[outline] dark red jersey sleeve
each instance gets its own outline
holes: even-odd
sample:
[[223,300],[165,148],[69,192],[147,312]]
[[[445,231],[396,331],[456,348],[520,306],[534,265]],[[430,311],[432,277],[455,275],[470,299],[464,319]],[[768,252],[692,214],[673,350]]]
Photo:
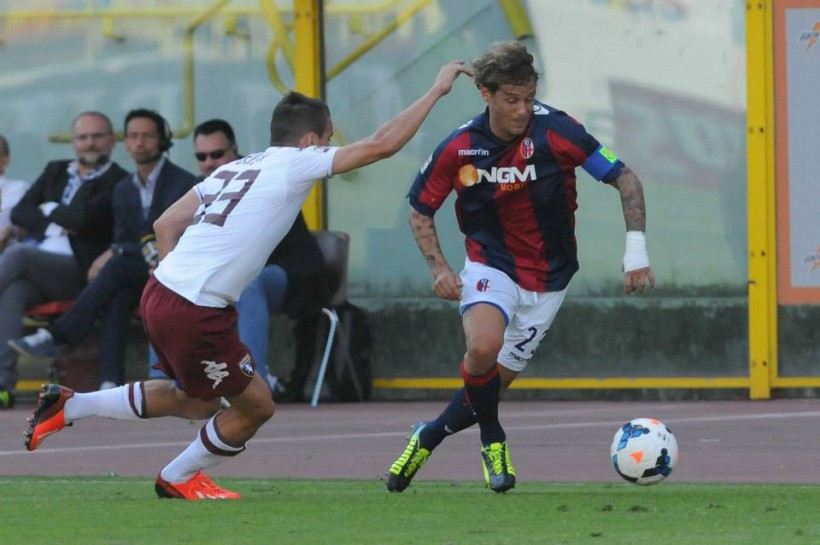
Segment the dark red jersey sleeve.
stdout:
[[421,168],[408,194],[408,198],[411,205],[416,211],[425,216],[433,216],[453,189],[457,170],[457,156],[451,143],[453,139],[447,139],[438,146],[434,152],[430,155]]

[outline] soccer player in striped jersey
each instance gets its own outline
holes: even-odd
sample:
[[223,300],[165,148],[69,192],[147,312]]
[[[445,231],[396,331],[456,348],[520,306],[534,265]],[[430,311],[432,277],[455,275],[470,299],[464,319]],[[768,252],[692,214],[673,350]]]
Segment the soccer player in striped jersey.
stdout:
[[[484,479],[491,490],[501,493],[515,487],[515,476],[505,432],[498,419],[499,398],[527,364],[558,312],[573,274],[579,269],[574,229],[576,204],[576,167],[619,191],[626,225],[626,248],[623,264],[625,293],[641,292],[655,284],[645,245],[645,208],[642,185],[634,173],[569,115],[535,99],[538,77],[532,56],[522,44],[500,41],[473,63],[474,81],[488,108],[453,132],[434,151],[420,171],[409,193],[411,230],[434,278],[433,291],[440,298],[459,301],[467,347],[460,369],[464,385],[437,419],[417,424],[403,453],[388,470],[387,489],[402,492],[444,437],[479,423]],[[453,190],[459,227],[466,238],[466,262],[459,276],[443,256],[433,216]]]
[[[326,103],[294,92],[285,96],[272,112],[270,148],[221,166],[165,211],[154,224],[160,263],[143,292],[140,309],[148,336],[159,357],[158,367],[172,380],[150,380],[103,391],[79,394],[55,384],[44,386],[26,434],[26,448],[34,451],[46,437],[87,416],[99,416],[127,420],[165,416],[207,420],[192,443],[158,473],[155,490],[160,497],[186,499],[238,499],[240,495],[217,485],[202,472],[244,451],[246,443],[275,412],[268,385],[259,375],[247,347],[238,338],[235,304],[245,287],[259,274],[272,250],[288,232],[315,182],[386,158],[396,153],[411,139],[440,98],[449,93],[458,75],[471,73],[461,60],[443,65],[428,92],[365,139],[340,147],[329,146],[334,127]],[[221,397],[231,402],[227,410],[220,411]]]

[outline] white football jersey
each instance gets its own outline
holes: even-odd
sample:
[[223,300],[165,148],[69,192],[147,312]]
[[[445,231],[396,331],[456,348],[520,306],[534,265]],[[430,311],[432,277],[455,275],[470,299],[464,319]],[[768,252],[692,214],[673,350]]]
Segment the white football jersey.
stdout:
[[338,147],[270,147],[263,152],[251,155],[222,166],[195,187],[201,202],[191,225],[186,228],[177,245],[160,263],[155,272],[156,277],[162,284],[194,304],[211,307],[224,307],[237,301],[244,289],[262,270],[270,254],[290,229],[314,183],[320,179],[332,176],[332,162]]

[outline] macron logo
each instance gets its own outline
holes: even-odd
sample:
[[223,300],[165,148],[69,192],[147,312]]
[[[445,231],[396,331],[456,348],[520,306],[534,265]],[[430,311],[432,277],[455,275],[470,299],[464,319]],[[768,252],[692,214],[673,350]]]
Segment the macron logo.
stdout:
[[227,363],[217,363],[213,361],[206,361],[204,360],[200,363],[205,366],[204,372],[209,380],[213,381],[212,389],[215,389],[225,378],[229,376],[229,372],[225,370],[227,367]]
[[476,149],[462,149],[458,150],[458,156],[489,156],[490,152],[485,149],[480,148]]

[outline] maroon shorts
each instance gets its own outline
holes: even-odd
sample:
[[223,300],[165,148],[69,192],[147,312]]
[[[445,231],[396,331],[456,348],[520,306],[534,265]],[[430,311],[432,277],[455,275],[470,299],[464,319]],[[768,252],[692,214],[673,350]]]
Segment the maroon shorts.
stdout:
[[237,314],[234,307],[216,308],[195,305],[163,285],[152,274],[143,292],[140,308],[148,338],[157,353],[159,361],[156,367],[172,378],[177,380],[182,390],[190,396],[208,400],[236,395],[244,391],[252,379],[255,369],[255,365],[247,347],[239,339],[237,328]]

